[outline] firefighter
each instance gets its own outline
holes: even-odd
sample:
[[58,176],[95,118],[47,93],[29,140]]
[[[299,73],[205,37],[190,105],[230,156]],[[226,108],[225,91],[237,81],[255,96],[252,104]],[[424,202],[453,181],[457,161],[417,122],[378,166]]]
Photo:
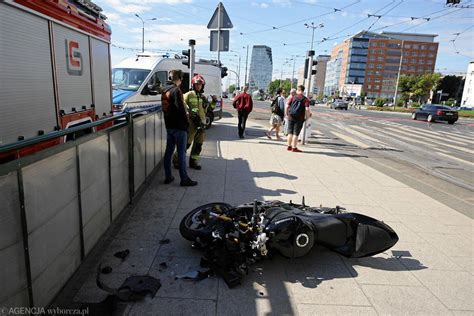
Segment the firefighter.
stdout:
[[[199,160],[205,134],[205,129],[206,111],[208,106],[211,106],[203,94],[204,91],[205,81],[201,75],[197,74],[191,79],[192,89],[184,95],[184,99],[189,111],[189,123],[187,144],[187,148],[191,148],[189,163],[190,168],[201,170],[202,167],[199,164]],[[176,155],[174,160],[175,167],[177,167],[177,157]]]

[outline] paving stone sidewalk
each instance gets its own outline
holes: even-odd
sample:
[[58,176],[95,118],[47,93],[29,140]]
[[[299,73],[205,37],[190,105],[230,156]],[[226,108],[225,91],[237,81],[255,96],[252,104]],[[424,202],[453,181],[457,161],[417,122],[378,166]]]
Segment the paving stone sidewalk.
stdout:
[[[112,267],[113,272],[102,277],[110,286],[118,286],[130,275],[149,274],[160,279],[162,286],[154,298],[122,305],[121,313],[128,315],[281,315],[357,314],[370,315],[385,314],[474,315],[473,220],[360,162],[367,157],[354,153],[339,153],[325,148],[320,142],[303,147],[304,153],[287,152],[284,142],[269,140],[263,135],[263,128],[249,120],[246,139],[237,139],[236,118],[225,117],[207,132],[202,161],[203,170],[191,170],[189,175],[200,183],[197,187],[181,188],[178,181],[164,186],[162,169],[157,173],[136,204],[128,208],[87,259],[59,296],[57,302],[100,302],[107,294],[96,287],[95,276],[99,262]],[[394,248],[374,257],[359,259],[348,259],[318,246],[306,257],[291,260],[278,257],[256,264],[241,286],[230,290],[220,278],[212,277],[196,283],[179,279],[175,281],[175,276],[199,268],[200,253],[179,235],[179,224],[183,216],[195,207],[208,202],[221,201],[238,204],[258,199],[271,199],[301,201],[303,194],[308,205],[340,206],[384,221],[395,229],[401,239]],[[130,248],[130,256],[123,262],[113,256],[114,252]],[[171,243],[160,245],[161,239],[169,239]],[[168,268],[164,269],[159,265],[166,261]],[[319,140],[324,141],[324,135],[315,135]]]

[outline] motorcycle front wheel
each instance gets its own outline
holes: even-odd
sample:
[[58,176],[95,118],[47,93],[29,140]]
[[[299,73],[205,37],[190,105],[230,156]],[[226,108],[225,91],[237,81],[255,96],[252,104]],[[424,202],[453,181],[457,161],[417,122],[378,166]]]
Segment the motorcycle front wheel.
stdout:
[[182,220],[179,227],[180,232],[182,236],[186,239],[190,241],[194,241],[198,238],[208,237],[212,232],[218,220],[205,216],[205,213],[211,212],[219,214],[224,214],[226,210],[231,209],[232,205],[226,203],[218,202],[214,203],[209,203],[198,207],[189,212]]

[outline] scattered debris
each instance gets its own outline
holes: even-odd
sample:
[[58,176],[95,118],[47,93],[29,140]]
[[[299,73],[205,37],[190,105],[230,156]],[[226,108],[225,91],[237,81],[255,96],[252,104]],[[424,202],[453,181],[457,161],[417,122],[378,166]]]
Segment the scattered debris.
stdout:
[[110,266],[106,266],[102,268],[101,271],[102,274],[108,274],[112,272],[112,268]]
[[127,258],[130,253],[130,250],[128,249],[121,251],[115,253],[114,256],[120,259],[122,259],[123,262],[126,258]]
[[122,301],[137,301],[142,299],[149,294],[152,297],[154,297],[156,293],[161,286],[161,284],[159,280],[155,278],[148,275],[138,276],[131,276],[126,279],[120,287],[116,289],[110,287],[103,283],[100,279],[101,265],[99,267],[96,278],[96,283],[99,288],[111,294],[116,297]]
[[163,239],[159,241],[160,245],[162,245],[170,243],[170,239]]
[[190,271],[186,273],[181,275],[177,275],[175,278],[175,280],[179,279],[183,279],[195,281],[200,281],[209,277],[213,274],[211,270],[208,270],[204,271]]
[[264,293],[263,292],[259,292],[260,297],[261,296],[264,296]]
[[161,262],[159,265],[160,269],[158,270],[161,271],[168,268],[168,266],[166,262]]

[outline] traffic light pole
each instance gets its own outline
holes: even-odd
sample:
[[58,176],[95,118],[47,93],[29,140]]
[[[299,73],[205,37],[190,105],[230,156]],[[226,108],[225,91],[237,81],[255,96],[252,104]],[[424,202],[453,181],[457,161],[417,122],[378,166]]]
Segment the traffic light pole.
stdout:
[[311,82],[312,73],[313,61],[313,56],[315,55],[315,51],[311,50],[309,51],[308,52],[308,66],[307,64],[308,70],[308,74],[306,91],[306,95],[309,99],[310,96]]
[[194,78],[195,64],[195,47],[196,41],[192,39],[190,39],[189,42],[190,49],[189,60],[189,66],[190,70],[189,75],[189,88],[191,91],[192,87],[192,83],[191,83],[193,76]]

